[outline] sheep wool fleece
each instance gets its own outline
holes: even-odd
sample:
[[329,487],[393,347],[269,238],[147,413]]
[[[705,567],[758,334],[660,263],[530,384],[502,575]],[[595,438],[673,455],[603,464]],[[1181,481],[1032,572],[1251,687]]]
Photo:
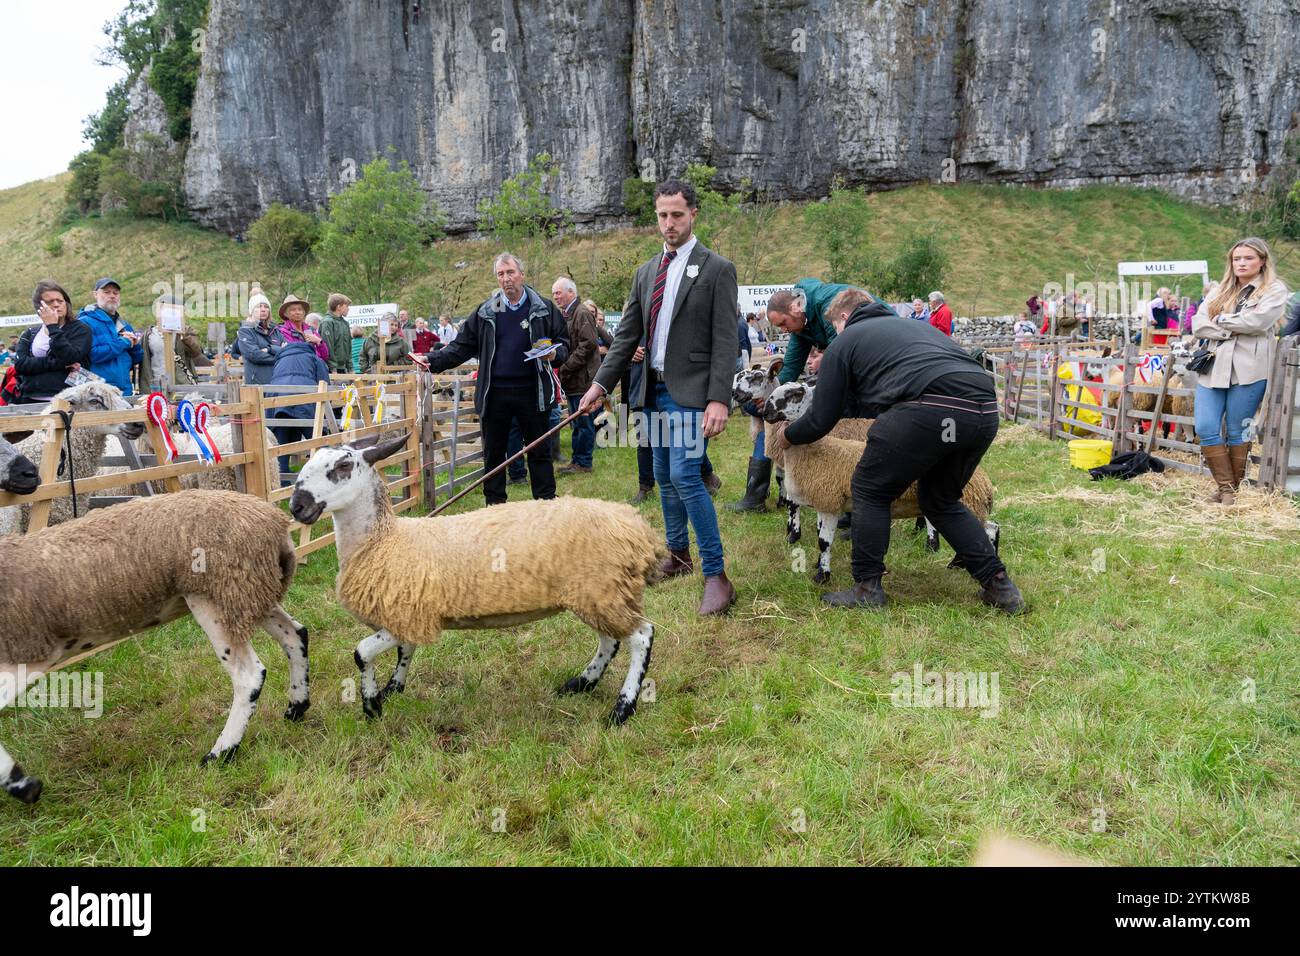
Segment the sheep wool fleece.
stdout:
[[[247,495],[220,491],[190,490],[143,498],[90,512],[78,520],[17,537],[0,538],[0,567],[24,569],[22,575],[6,575],[0,588],[0,620],[6,621],[0,652],[6,663],[44,662],[71,652],[64,639],[67,634],[113,639],[190,614],[182,595],[203,595],[218,608],[218,621],[234,641],[247,641],[288,591],[297,563],[288,535],[289,519],[279,508]],[[125,557],[123,549],[143,527],[157,530],[152,540]]]
[[443,627],[461,616],[483,617],[569,610],[599,633],[621,640],[643,621],[643,584],[652,580],[663,553],[658,537],[634,508],[625,504],[569,497],[513,502],[456,515],[425,518],[395,518],[387,508],[373,532],[346,561],[337,578],[337,594],[344,607],[369,626],[386,630],[402,643],[427,644],[437,639]]

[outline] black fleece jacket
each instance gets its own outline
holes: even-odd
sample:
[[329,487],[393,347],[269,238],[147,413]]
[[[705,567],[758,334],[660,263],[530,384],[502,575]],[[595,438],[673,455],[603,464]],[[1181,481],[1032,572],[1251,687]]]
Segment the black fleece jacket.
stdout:
[[972,376],[978,390],[980,377],[988,379],[987,400],[995,400],[993,385],[980,363],[939,330],[928,324],[900,318],[885,305],[868,301],[857,308],[823,356],[811,409],[786,428],[785,436],[791,444],[808,444],[825,436],[849,412],[856,416],[875,418],[896,404],[917,399],[926,392],[935,390],[944,376],[961,376],[960,391],[939,393],[970,395]]

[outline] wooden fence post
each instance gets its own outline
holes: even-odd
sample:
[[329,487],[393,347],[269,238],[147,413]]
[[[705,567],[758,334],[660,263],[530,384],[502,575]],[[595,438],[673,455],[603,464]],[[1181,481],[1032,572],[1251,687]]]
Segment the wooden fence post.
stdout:
[[1131,398],[1129,390],[1134,378],[1136,359],[1136,350],[1131,343],[1126,343],[1123,354],[1124,362],[1123,380],[1117,403],[1115,424],[1116,430],[1116,437],[1113,449],[1114,454],[1119,454],[1127,450],[1129,445],[1127,419]]
[[239,429],[243,450],[253,454],[253,461],[243,467],[247,493],[267,501],[270,493],[276,489],[268,488],[266,480],[268,450],[265,439],[265,425],[263,421],[262,390],[260,386],[239,386],[240,402],[251,406],[241,419]]
[[[61,422],[50,425],[51,432],[42,450],[42,457],[39,469],[40,486],[56,482],[64,444],[64,430]],[[28,532],[47,528],[52,500],[48,499],[32,504],[29,513]],[[60,410],[67,411],[70,406],[66,401],[60,400],[51,404],[49,411],[53,414]]]
[[421,468],[423,487],[423,495],[426,506],[431,510],[436,506],[436,458],[433,448],[436,432],[431,421],[432,409],[432,374],[420,371],[417,375],[418,393],[417,398],[421,412],[420,433],[421,455]]

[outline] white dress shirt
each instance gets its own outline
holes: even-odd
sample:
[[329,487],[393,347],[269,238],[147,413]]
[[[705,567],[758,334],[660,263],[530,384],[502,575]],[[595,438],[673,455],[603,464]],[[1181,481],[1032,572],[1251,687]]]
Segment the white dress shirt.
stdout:
[[[659,373],[663,373],[666,348],[674,306],[678,291],[690,257],[697,243],[697,239],[693,234],[689,241],[679,248],[675,257],[669,264],[666,273],[664,293],[655,331],[655,339],[652,345],[650,356],[650,366]],[[662,255],[669,251],[666,244],[659,261],[662,262]],[[649,318],[649,303],[647,303],[646,322]]]

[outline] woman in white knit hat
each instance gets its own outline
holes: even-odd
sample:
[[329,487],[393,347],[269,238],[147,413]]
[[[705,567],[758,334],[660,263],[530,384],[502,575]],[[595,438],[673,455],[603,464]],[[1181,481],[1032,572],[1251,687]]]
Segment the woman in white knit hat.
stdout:
[[271,304],[258,285],[253,285],[248,304],[248,322],[237,331],[237,341],[244,365],[244,383],[251,385],[264,385],[270,383],[276,358],[284,345],[284,340],[278,328],[271,323]]

